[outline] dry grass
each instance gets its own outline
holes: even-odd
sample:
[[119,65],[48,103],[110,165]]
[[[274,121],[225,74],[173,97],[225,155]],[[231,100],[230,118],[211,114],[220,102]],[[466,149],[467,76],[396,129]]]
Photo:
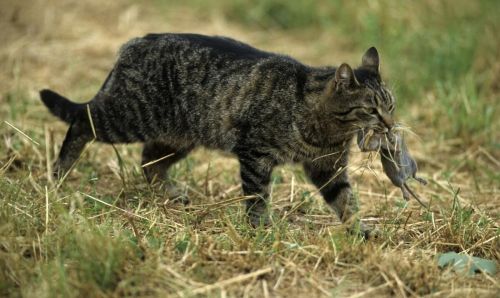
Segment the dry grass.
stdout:
[[[340,37],[342,33],[315,29],[295,31],[274,29],[260,30],[230,22],[217,12],[200,15],[187,4],[165,5],[149,1],[142,5],[132,1],[33,1],[29,3],[1,0],[0,5],[0,106],[2,143],[0,155],[0,296],[133,296],[310,297],[333,296],[337,297],[400,296],[494,297],[500,290],[498,276],[479,275],[470,277],[437,268],[436,255],[441,252],[456,251],[499,261],[499,188],[500,156],[497,143],[491,145],[478,137],[448,136],[440,131],[448,128],[434,118],[443,116],[430,108],[440,95],[437,89],[425,94],[426,110],[421,103],[410,104],[399,115],[421,139],[410,137],[409,146],[420,167],[420,171],[431,183],[426,187],[416,186],[417,191],[431,207],[431,212],[424,211],[414,200],[405,205],[398,190],[384,177],[377,157],[354,152],[350,173],[362,206],[364,221],[382,230],[379,239],[365,242],[345,234],[344,229],[304,177],[300,167],[290,165],[278,168],[273,175],[272,196],[274,217],[272,227],[253,229],[245,222],[236,160],[229,156],[200,149],[174,168],[172,178],[189,194],[190,204],[172,201],[160,190],[146,185],[139,166],[139,149],[138,145],[112,147],[93,143],[63,185],[55,185],[47,174],[65,132],[65,125],[51,117],[39,101],[37,91],[48,86],[81,102],[94,94],[113,63],[115,52],[126,39],[150,32],[194,32],[229,35],[266,49],[286,53],[310,64],[335,64],[345,61],[356,63],[362,52]],[[498,98],[498,90],[492,82],[488,96]],[[498,143],[498,122],[493,122],[493,139]],[[499,73],[496,63],[491,71]],[[383,61],[391,58],[382,53]],[[466,90],[458,96],[469,96]]]

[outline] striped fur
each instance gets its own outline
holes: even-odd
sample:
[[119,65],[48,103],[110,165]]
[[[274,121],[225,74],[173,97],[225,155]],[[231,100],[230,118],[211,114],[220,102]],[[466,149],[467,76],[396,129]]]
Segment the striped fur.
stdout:
[[[143,164],[172,153],[172,157],[146,168],[146,176],[150,181],[155,177],[164,178],[166,170],[195,147],[200,146],[232,152],[240,159],[242,186],[245,195],[254,196],[248,202],[248,210],[255,225],[266,211],[267,189],[273,167],[286,162],[301,162],[314,183],[321,188],[325,198],[343,220],[348,220],[357,209],[345,170],[347,165],[349,144],[354,135],[367,127],[384,127],[383,115],[389,115],[390,93],[381,89],[382,84],[378,70],[378,54],[373,47],[365,54],[362,65],[353,71],[346,63],[338,67],[309,67],[287,56],[262,51],[227,37],[211,37],[193,34],[150,34],[130,41],[120,49],[117,61],[100,90],[88,103],[91,119],[87,116],[87,109],[78,108],[69,113],[62,111],[67,107],[77,107],[67,101],[48,96],[48,90],[41,93],[42,99],[52,112],[71,124],[55,167],[58,175],[68,171],[79,155],[85,144],[94,137],[90,123],[94,124],[97,142],[114,143],[144,142]],[[376,55],[377,69],[373,64],[373,59]]]

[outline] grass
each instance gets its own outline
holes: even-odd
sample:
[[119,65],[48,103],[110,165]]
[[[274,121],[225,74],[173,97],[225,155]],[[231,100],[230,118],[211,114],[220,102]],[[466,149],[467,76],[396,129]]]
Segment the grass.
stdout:
[[[437,254],[450,251],[499,261],[499,200],[500,170],[498,105],[500,69],[497,13],[500,9],[498,1],[427,1],[396,3],[391,1],[214,1],[147,1],[140,4],[126,0],[106,4],[93,0],[71,4],[61,1],[1,4],[0,64],[0,136],[0,296],[57,297],[161,296],[258,297],[289,296],[364,297],[368,296],[493,297],[500,291],[498,277],[481,274],[471,277],[437,267]],[[366,156],[354,151],[350,172],[364,222],[381,230],[380,238],[365,242],[348,234],[295,164],[279,167],[273,174],[272,195],[273,225],[252,229],[245,221],[236,159],[217,152],[200,149],[174,167],[170,177],[189,194],[190,204],[170,200],[162,190],[146,184],[138,164],[140,148],[136,145],[114,147],[93,143],[66,181],[58,187],[47,174],[64,136],[66,126],[53,118],[39,101],[37,91],[48,86],[81,102],[95,93],[111,67],[119,45],[132,37],[159,31],[195,32],[229,35],[268,50],[287,53],[311,65],[350,63],[356,66],[364,50],[374,44],[382,54],[382,72],[398,96],[398,117],[419,136],[408,139],[409,147],[420,165],[420,173],[430,181],[427,187],[415,186],[432,211],[423,210],[415,201],[406,202],[384,176],[377,158],[366,168]]]

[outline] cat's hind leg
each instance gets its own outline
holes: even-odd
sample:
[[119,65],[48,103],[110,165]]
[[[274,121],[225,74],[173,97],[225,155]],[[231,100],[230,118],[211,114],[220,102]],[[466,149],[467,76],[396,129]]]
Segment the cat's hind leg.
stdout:
[[155,183],[165,184],[169,197],[177,197],[181,196],[180,191],[175,188],[172,182],[167,180],[167,172],[170,167],[177,162],[186,157],[189,152],[193,149],[193,146],[188,146],[181,148],[174,147],[163,141],[156,140],[145,142],[142,153],[142,167],[147,181],[151,184],[157,184]]
[[241,151],[237,153],[239,158],[240,166],[240,172],[242,183],[242,187],[244,195],[249,197],[246,201],[246,212],[249,218],[250,224],[255,227],[269,224],[269,208],[268,204],[269,198],[268,188],[270,181],[272,171],[275,164],[275,161],[255,151],[249,150],[247,151]]
[[177,148],[172,146],[165,142],[156,140],[145,142],[142,153],[142,165],[145,176],[149,183],[153,183],[157,181],[164,180],[167,178],[167,170],[174,164],[187,156],[187,155],[194,147],[190,146],[183,148]]
[[86,144],[91,141],[94,137],[92,131],[88,122],[81,120],[75,120],[70,126],[67,132],[64,140],[57,160],[54,166],[54,176],[58,179],[63,178],[76,162],[80,156]]

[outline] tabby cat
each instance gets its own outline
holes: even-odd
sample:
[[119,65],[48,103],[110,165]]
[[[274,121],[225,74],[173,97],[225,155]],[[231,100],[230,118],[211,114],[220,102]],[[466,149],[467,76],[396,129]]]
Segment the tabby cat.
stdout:
[[[379,54],[373,46],[364,54],[361,65],[353,70],[347,63],[337,67],[313,67],[305,65],[290,57],[259,50],[238,41],[224,37],[212,37],[194,34],[149,34],[141,38],[132,39],[121,48],[116,63],[98,93],[86,104],[77,104],[50,90],[41,90],[41,99],[51,112],[70,125],[55,165],[55,174],[59,177],[68,171],[79,156],[86,143],[92,140],[113,144],[143,142],[142,164],[161,159],[144,169],[147,180],[165,179],[167,169],[187,155],[193,148],[200,146],[232,152],[239,159],[243,193],[248,196],[247,211],[252,224],[257,225],[267,219],[268,186],[273,168],[286,162],[298,162],[303,164],[305,172],[343,222],[353,219],[358,207],[349,182],[347,172],[349,149],[352,138],[364,127],[384,133],[390,130],[393,125],[394,98],[381,80],[379,72]],[[368,230],[362,226],[362,230],[367,236]]]

